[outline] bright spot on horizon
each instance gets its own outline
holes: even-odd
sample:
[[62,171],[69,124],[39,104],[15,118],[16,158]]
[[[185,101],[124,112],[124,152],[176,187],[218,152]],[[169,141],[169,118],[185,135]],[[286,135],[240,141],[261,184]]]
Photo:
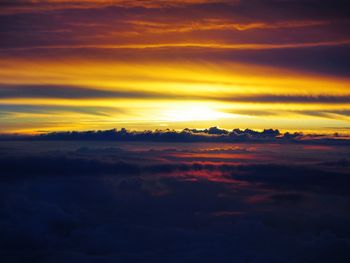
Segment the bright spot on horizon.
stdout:
[[232,115],[227,113],[221,112],[210,105],[197,103],[192,103],[190,104],[181,104],[167,108],[162,113],[166,121],[176,122],[189,121],[200,121],[217,120],[232,117]]

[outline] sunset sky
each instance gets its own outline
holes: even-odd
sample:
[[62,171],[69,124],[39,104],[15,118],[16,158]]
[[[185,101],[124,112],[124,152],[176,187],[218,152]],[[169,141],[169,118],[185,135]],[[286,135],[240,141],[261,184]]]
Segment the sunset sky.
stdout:
[[0,0],[0,133],[35,133],[49,131],[125,128],[138,130],[159,129],[205,128],[211,126],[217,126],[228,129],[237,128],[250,128],[254,129],[277,128],[286,131],[308,131],[320,133],[338,132],[350,133],[350,10],[345,1],[283,0],[231,0],[190,0],[150,1],[96,0],[84,1],[48,0],[44,1],[16,0]]
[[149,263],[350,263],[350,0],[52,0],[0,0],[0,262],[21,263],[97,263]]

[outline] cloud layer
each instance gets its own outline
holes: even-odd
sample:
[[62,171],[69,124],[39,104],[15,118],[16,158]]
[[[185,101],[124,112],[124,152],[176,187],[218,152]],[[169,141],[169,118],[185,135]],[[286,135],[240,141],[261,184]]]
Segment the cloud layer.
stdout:
[[1,245],[0,256],[3,261],[20,262],[26,261],[47,262],[137,262],[141,260],[157,262],[204,262],[218,261],[223,262],[348,262],[350,233],[348,207],[350,200],[348,189],[350,182],[348,176],[349,160],[343,158],[349,156],[349,147],[331,146],[262,144],[189,144],[76,142],[67,142],[1,142],[0,158],[1,172],[0,180],[2,213],[0,241]]
[[168,129],[164,130],[158,130],[134,131],[123,128],[118,129],[91,131],[79,131],[57,132],[42,133],[37,135],[4,134],[0,135],[0,140],[5,141],[10,141],[12,140],[21,141],[108,141],[122,142],[126,141],[164,142],[212,142],[235,143],[246,143],[244,142],[266,143],[297,144],[334,145],[348,145],[350,142],[349,136],[342,136],[336,133],[332,135],[318,134],[304,134],[300,132],[290,133],[282,133],[277,129],[265,129],[262,131],[256,131],[249,129],[242,130],[238,129],[234,129],[230,131],[216,127],[211,127],[207,129],[192,129],[186,128],[181,131],[172,130]]

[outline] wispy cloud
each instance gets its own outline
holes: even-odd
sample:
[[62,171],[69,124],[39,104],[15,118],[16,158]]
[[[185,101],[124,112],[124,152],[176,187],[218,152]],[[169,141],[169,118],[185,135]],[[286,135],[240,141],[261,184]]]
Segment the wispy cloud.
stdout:
[[350,45],[350,40],[346,39],[344,40],[335,41],[317,42],[295,43],[276,44],[256,43],[243,43],[245,44],[237,43],[170,43],[144,44],[120,44],[122,45],[104,44],[100,45],[96,44],[58,45],[33,46],[29,47],[25,47],[3,48],[2,51],[9,50],[17,50],[19,51],[24,50],[47,49],[142,49],[153,49],[188,48],[196,48],[224,50],[258,50],[281,49],[308,48],[313,47],[336,46]]

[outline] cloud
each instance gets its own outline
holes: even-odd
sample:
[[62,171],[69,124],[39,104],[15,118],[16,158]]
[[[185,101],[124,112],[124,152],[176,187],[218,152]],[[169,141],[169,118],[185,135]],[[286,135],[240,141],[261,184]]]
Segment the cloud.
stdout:
[[259,94],[257,95],[244,95],[232,97],[221,97],[216,99],[237,102],[241,102],[264,103],[299,103],[297,104],[304,103],[310,103],[333,104],[346,104],[350,103],[350,96],[346,95],[316,95],[312,96],[306,95],[269,95]]
[[338,109],[330,110],[321,110],[323,109],[315,110],[277,110],[279,111],[267,110],[262,109],[260,110],[230,110],[226,112],[230,113],[251,116],[259,116],[257,117],[266,116],[264,117],[271,116],[277,116],[282,117],[286,115],[286,114],[297,115],[301,115],[331,119],[338,119],[342,118],[347,119],[350,115],[350,111],[348,110],[336,110]]
[[164,1],[118,1],[8,1],[2,2],[0,21],[2,25],[2,40],[0,44],[1,57],[27,57],[52,59],[53,57],[82,58],[92,57],[107,60],[112,58],[133,59],[147,58],[151,60],[175,58],[196,58],[202,61],[212,60],[216,61],[224,59],[233,62],[239,61],[329,74],[348,76],[349,61],[348,57],[349,37],[348,33],[349,21],[347,14],[348,6],[342,1],[317,3],[306,1]]
[[70,86],[48,85],[0,85],[0,98],[60,98],[67,99],[65,98],[74,99],[99,98],[156,98],[166,96],[162,94],[153,93],[149,92],[143,92],[120,90],[107,90]]
[[[0,242],[1,246],[0,257],[3,261],[16,262],[30,261],[43,262],[136,262],[140,261],[163,262],[171,257],[171,262],[212,262],[218,260],[222,262],[328,262],[333,260],[346,263],[349,259],[349,215],[346,211],[349,203],[348,186],[349,181],[344,174],[325,169],[319,170],[307,164],[295,166],[294,161],[303,156],[306,161],[311,153],[319,161],[329,158],[319,154],[296,151],[284,146],[283,151],[293,153],[287,165],[279,165],[282,159],[280,153],[271,164],[259,165],[231,165],[219,162],[214,165],[182,163],[177,160],[152,166],[148,161],[146,166],[139,160],[120,167],[120,158],[157,158],[173,152],[186,151],[186,147],[180,145],[174,149],[164,149],[162,144],[138,144],[139,149],[118,143],[119,148],[105,148],[107,144],[89,143],[90,148],[82,148],[83,142],[51,144],[47,152],[49,144],[30,142],[26,144],[10,143],[8,149],[0,148],[1,178],[0,182],[1,206]],[[203,144],[189,150],[193,152],[212,151],[214,156],[219,150],[212,150],[212,145]],[[262,153],[269,156],[276,145],[258,148]],[[327,152],[339,157],[343,150],[337,148]],[[229,181],[212,180],[215,173]],[[252,202],[252,197],[260,201]]]
[[61,106],[57,105],[53,106],[45,105],[22,105],[12,104],[10,105],[6,104],[2,104],[0,107],[0,112],[1,110],[0,116],[9,116],[17,114],[17,113],[39,115],[45,114],[49,114],[53,115],[63,113],[76,113],[88,115],[98,116],[102,116],[107,117],[112,115],[115,116],[119,114],[125,113],[125,109],[114,107],[102,107],[104,106],[98,107],[86,106],[82,107],[78,106],[67,106],[69,105]]
[[17,51],[33,50],[38,49],[40,50],[45,49],[62,49],[66,50],[73,49],[83,49],[96,50],[100,49],[105,50],[112,49],[120,49],[124,50],[131,49],[141,50],[150,49],[171,49],[175,48],[180,49],[197,49],[197,48],[205,50],[253,50],[288,49],[301,48],[342,46],[346,46],[350,44],[350,39],[344,39],[337,41],[308,42],[300,43],[278,43],[274,44],[264,43],[224,43],[194,42],[172,43],[162,43],[140,44],[69,44],[57,45],[53,44],[49,45],[38,45],[26,47],[7,47],[2,49],[2,51],[12,50]]
[[[78,86],[58,85],[6,85],[2,84],[0,87],[0,99],[17,98],[48,98],[71,99],[91,99],[95,98],[126,99],[157,99],[208,100],[245,103],[272,103],[323,104],[350,104],[350,95],[299,95],[259,94],[249,95],[237,93],[234,97],[228,93],[226,96],[194,94],[171,93],[150,91],[131,91],[124,88],[114,88],[113,90],[82,87]],[[259,114],[259,111],[247,110],[236,110],[235,112],[244,114],[245,113],[255,115]],[[348,110],[335,110],[334,113],[347,115]],[[178,81],[187,83],[192,81],[180,80],[173,79],[174,82]],[[294,111],[307,114],[307,110]],[[316,112],[310,110],[309,113]],[[328,111],[331,113],[334,111]]]
[[225,14],[232,13],[241,16],[253,17],[255,16],[267,18],[273,14],[280,18],[293,15],[299,18],[308,16],[322,18],[329,17],[333,18],[338,17],[346,17],[348,6],[346,1],[338,0],[331,3],[326,1],[321,3],[314,1],[307,0],[299,1],[292,0],[284,1],[261,1],[257,0],[241,1],[213,0],[184,0],[160,1],[156,0],[142,1],[133,1],[131,2],[122,0],[102,1],[82,1],[78,0],[74,1],[55,1],[57,0],[35,2],[28,0],[18,0],[14,1],[2,0],[1,3],[4,13],[31,12],[60,9],[101,9],[108,7],[135,8],[156,9],[169,9],[173,8],[176,10],[186,8],[192,10],[197,8],[201,12],[207,11],[211,9],[214,14],[218,12]]
[[269,187],[277,189],[293,191],[322,192],[342,195],[347,194],[346,188],[350,183],[350,181],[347,174],[330,172],[302,166],[285,166],[270,164],[266,164],[262,165],[240,166],[233,170],[232,173],[233,178],[245,181],[260,183]]
[[162,142],[224,142],[228,143],[247,142],[257,142],[264,143],[275,142],[282,143],[315,144],[338,145],[342,144],[347,145],[350,141],[346,136],[315,134],[311,135],[295,132],[293,135],[288,132],[281,134],[279,130],[275,129],[265,129],[262,131],[256,131],[249,129],[242,130],[238,129],[234,129],[231,131],[214,127],[202,130],[196,129],[191,129],[187,128],[181,131],[169,130],[171,129],[163,130],[130,131],[123,128],[119,130],[115,129],[108,130],[86,131],[78,131],[56,132],[42,133],[38,135],[18,135],[4,134],[0,136],[0,140],[17,140],[32,141],[81,140],[92,141],[96,140],[105,141],[139,141]]
[[[252,1],[235,3],[229,1],[217,3],[203,2],[182,2],[174,1],[160,2],[148,1],[136,2],[150,4],[149,8],[142,8],[128,5],[127,1],[107,2],[58,2],[50,2],[38,3],[18,2],[17,8],[21,9],[21,4],[35,12],[46,7],[53,9],[61,7],[60,15],[56,16],[44,10],[36,14],[17,14],[0,17],[3,23],[9,27],[4,27],[6,39],[1,44],[7,48],[94,48],[148,48],[183,46],[196,46],[205,48],[248,49],[294,48],[307,46],[340,44],[348,39],[348,35],[344,33],[349,21],[341,18],[340,14],[343,10],[340,5],[334,12],[338,12],[337,17],[312,16],[319,11],[325,13],[322,8],[327,8],[319,4],[310,11],[307,3],[297,3],[293,2],[285,3],[278,8],[280,2],[253,3]],[[286,42],[278,30],[295,28],[297,32],[289,31],[289,40]],[[153,34],[169,34],[168,43],[164,43],[164,38],[159,38]],[[206,37],[201,31],[211,30],[211,38]],[[16,16],[22,16],[29,23],[23,23]],[[315,28],[318,36],[307,34],[309,29],[312,33]],[[258,34],[238,31],[264,31]],[[327,6],[329,13],[337,5]],[[69,6],[82,7],[81,9],[70,10]],[[13,4],[4,6],[10,9],[17,5]],[[299,17],[302,9],[306,9],[303,16]],[[276,40],[271,43],[271,32]],[[233,36],[227,33],[234,29]],[[44,19],[46,23],[40,23]],[[45,37],[49,34],[50,38]]]
[[101,0],[103,1],[91,0],[86,1],[78,0],[71,1],[61,0],[46,0],[38,2],[33,1],[29,0],[17,0],[11,1],[5,0],[1,0],[0,3],[3,8],[4,8],[3,13],[5,14],[20,13],[29,13],[41,11],[41,12],[46,11],[50,12],[50,11],[70,9],[90,9],[92,8],[97,9],[109,7],[113,6],[117,7],[130,8],[141,8],[139,7],[148,8],[165,8],[186,5],[217,3],[231,2],[224,0],[174,0],[165,2],[157,0],[151,0],[143,1],[137,0],[132,2],[121,0]]

